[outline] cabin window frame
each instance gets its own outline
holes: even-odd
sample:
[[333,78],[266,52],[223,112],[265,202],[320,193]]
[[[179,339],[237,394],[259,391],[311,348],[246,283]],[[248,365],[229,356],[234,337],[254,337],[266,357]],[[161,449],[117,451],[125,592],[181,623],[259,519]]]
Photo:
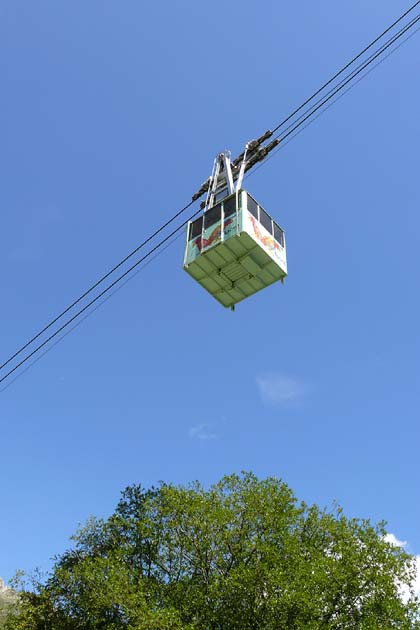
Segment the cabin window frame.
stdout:
[[[221,221],[223,217],[222,216],[222,202],[219,202],[207,210],[203,215],[203,231],[207,230],[207,229]],[[217,219],[212,221],[209,225],[206,221],[206,216],[213,212],[213,214],[216,210],[221,212],[220,213]]]
[[[190,223],[189,237],[189,241],[190,241],[202,235],[203,229],[203,220],[204,214],[199,217]],[[201,227],[200,231],[194,234],[193,235],[193,230],[195,225],[200,223],[201,221]]]
[[[257,201],[247,192],[247,205],[246,203],[247,211],[259,221],[259,205]],[[254,205],[255,203],[256,214],[254,214],[254,213],[250,208],[249,200],[251,200]]]
[[[284,250],[285,247],[285,234],[283,228],[280,227],[273,219],[273,236],[274,238]],[[280,234],[281,240],[278,239],[276,235],[276,228],[278,229]]]
[[[237,196],[235,192],[233,195],[231,195],[223,200],[222,205],[223,203],[223,221],[224,221],[226,217],[230,217],[237,213],[238,207],[237,200]],[[226,202],[231,202],[231,200],[234,204],[234,211],[226,215],[225,208]]]
[[[262,227],[264,227],[268,233],[272,236],[273,236],[273,220],[266,210],[260,206],[259,207],[259,221]],[[261,219],[262,216],[264,219],[268,219],[270,223],[270,229],[265,225]]]

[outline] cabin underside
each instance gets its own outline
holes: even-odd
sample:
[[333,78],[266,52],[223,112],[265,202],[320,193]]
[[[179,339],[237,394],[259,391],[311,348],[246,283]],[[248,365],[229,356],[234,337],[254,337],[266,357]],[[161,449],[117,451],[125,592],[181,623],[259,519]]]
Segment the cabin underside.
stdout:
[[286,274],[279,266],[247,232],[243,232],[210,248],[183,268],[216,299],[225,307],[232,307],[237,303],[279,280],[283,280]]

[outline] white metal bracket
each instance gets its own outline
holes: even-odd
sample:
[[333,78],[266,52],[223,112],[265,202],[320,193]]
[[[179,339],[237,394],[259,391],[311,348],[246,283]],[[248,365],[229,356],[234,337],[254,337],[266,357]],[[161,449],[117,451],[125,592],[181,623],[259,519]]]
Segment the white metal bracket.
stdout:
[[229,150],[218,154],[215,158],[211,177],[205,181],[197,192],[193,195],[192,200],[194,201],[206,193],[206,197],[205,201],[201,203],[201,208],[206,210],[210,208],[214,205],[221,199],[234,193],[238,193],[241,188],[245,173],[258,162],[264,159],[273,148],[279,144],[280,140],[276,139],[267,145],[260,147],[264,142],[272,136],[272,131],[269,130],[259,138],[248,142],[244,151],[232,162]]

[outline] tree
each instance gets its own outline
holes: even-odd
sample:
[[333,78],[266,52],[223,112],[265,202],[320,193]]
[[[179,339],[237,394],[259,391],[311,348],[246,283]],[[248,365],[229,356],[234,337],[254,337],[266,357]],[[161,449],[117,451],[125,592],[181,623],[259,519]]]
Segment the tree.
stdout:
[[7,620],[7,630],[113,630],[242,629],[286,630],[357,629],[365,630],[419,629],[419,605],[413,594],[406,602],[401,597],[401,586],[409,588],[414,576],[414,560],[402,549],[385,542],[385,524],[372,525],[368,520],[347,519],[339,508],[329,511],[299,503],[286,484],[274,478],[259,480],[250,473],[226,477],[206,491],[199,483],[184,487],[163,484],[149,490],[134,485],[125,490],[113,515],[106,521],[92,519],[75,535],[73,547],[57,558],[51,574],[21,595],[20,612]]

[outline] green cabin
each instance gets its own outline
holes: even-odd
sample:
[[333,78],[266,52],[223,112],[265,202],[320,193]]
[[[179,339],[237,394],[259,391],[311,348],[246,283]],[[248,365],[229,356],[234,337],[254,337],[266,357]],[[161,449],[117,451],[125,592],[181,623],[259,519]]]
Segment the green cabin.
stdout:
[[232,308],[239,302],[279,280],[283,282],[287,274],[286,247],[284,231],[246,190],[241,189],[222,199],[210,207],[197,219],[188,223],[184,262],[184,269],[215,298],[224,306]]

